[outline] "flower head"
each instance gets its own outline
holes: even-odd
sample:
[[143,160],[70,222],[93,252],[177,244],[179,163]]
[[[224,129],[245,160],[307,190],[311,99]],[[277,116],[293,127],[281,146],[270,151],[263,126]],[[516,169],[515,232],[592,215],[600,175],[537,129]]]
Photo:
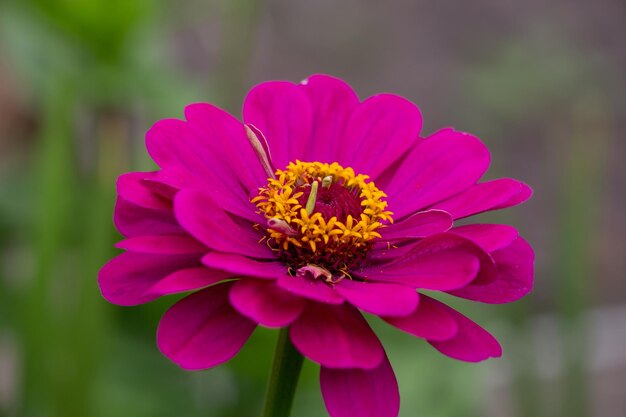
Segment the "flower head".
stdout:
[[356,175],[351,168],[343,168],[338,163],[303,162],[297,161],[288,165],[287,170],[277,170],[275,177],[268,180],[268,185],[260,189],[259,195],[252,200],[267,219],[267,243],[278,255],[280,259],[294,271],[301,271],[315,267],[315,271],[325,270],[325,280],[330,283],[349,275],[349,270],[359,267],[364,261],[373,241],[381,237],[377,230],[391,220],[391,212],[386,210],[387,204],[383,199],[386,195],[362,174]]
[[[360,312],[375,314],[393,326],[425,340],[445,355],[464,361],[479,361],[502,354],[498,341],[476,323],[422,291],[442,292],[484,303],[504,303],[516,300],[532,290],[534,252],[511,226],[492,224],[453,225],[455,220],[486,211],[511,207],[530,198],[531,188],[513,178],[478,182],[488,168],[490,157],[485,145],[472,135],[445,128],[425,138],[420,137],[421,114],[415,105],[396,95],[380,94],[361,101],[347,84],[330,76],[316,75],[301,83],[271,82],[258,85],[247,96],[243,111],[243,123],[211,104],[196,104],[186,107],[185,120],[161,120],[147,133],[147,150],[161,169],[154,172],[134,172],[120,176],[115,214],[115,226],[127,238],[117,245],[126,251],[103,267],[98,280],[104,297],[115,304],[136,305],[168,294],[195,291],[172,306],[160,322],[157,338],[161,352],[184,369],[203,369],[218,365],[236,355],[256,326],[289,327],[291,342],[305,356],[321,365],[320,383],[328,411],[334,417],[357,415],[396,416],[399,408],[398,385],[382,346]],[[349,401],[358,396],[360,404]]]

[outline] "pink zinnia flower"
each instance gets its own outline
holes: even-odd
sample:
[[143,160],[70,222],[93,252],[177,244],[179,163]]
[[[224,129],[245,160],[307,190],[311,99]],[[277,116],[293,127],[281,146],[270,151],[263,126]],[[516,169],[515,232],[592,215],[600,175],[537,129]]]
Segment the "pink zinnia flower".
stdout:
[[103,267],[98,278],[104,298],[118,305],[138,305],[168,294],[196,291],[175,304],[164,315],[158,327],[158,345],[162,353],[183,368],[193,370],[213,367],[234,357],[257,326],[289,327],[292,344],[306,357],[321,365],[320,385],[327,408],[331,416],[397,416],[399,408],[398,384],[381,344],[360,312],[376,315],[397,328],[424,339],[443,354],[459,360],[475,362],[502,355],[497,339],[468,318],[421,291],[439,291],[485,303],[504,303],[516,300],[532,290],[534,252],[513,227],[494,224],[453,225],[455,220],[486,211],[515,206],[531,197],[529,186],[508,178],[478,183],[491,161],[485,145],[473,135],[445,128],[425,138],[420,137],[421,117],[418,107],[400,96],[382,93],[361,101],[347,84],[330,76],[316,75],[299,84],[271,81],[252,88],[243,105],[243,123],[211,104],[194,104],[185,108],[185,120],[161,120],[146,133],[147,149],[161,170],[121,175],[114,218],[117,229],[127,238],[116,246],[126,251]]

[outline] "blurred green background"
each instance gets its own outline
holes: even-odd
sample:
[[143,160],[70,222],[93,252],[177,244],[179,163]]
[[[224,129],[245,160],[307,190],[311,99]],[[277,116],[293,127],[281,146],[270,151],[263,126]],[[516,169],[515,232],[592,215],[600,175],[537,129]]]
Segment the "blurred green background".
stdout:
[[[97,270],[115,253],[111,245],[120,238],[111,223],[116,178],[121,172],[153,168],[143,146],[143,133],[160,117],[181,117],[185,103],[211,101],[237,114],[247,88],[265,79],[299,80],[317,71],[345,78],[364,97],[383,90],[404,95],[422,107],[426,134],[448,125],[478,134],[493,151],[490,177],[511,176],[526,181],[536,189],[533,200],[520,208],[480,216],[479,221],[514,223],[537,250],[536,289],[529,298],[509,306],[486,306],[457,301],[453,304],[492,331],[504,345],[504,358],[475,366],[445,358],[423,342],[372,321],[388,350],[400,383],[403,416],[624,417],[626,411],[626,261],[624,204],[626,199],[626,94],[626,4],[623,0],[573,1],[394,1],[271,0],[261,1],[81,0],[0,0],[0,416],[57,417],[255,416],[259,412],[277,332],[259,329],[235,361],[207,372],[182,372],[157,352],[154,339],[158,319],[176,297],[133,308],[110,306],[100,297],[96,282]],[[306,363],[293,412],[295,416],[325,416],[317,380],[317,367]]]

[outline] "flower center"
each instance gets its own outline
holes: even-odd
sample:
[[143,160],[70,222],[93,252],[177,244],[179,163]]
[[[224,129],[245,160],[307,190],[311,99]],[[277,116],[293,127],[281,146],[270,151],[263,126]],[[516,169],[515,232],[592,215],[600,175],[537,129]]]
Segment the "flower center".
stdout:
[[349,270],[359,265],[364,259],[374,239],[381,237],[377,230],[392,221],[392,213],[386,210],[387,202],[382,199],[387,196],[369,180],[367,175],[355,174],[353,168],[345,168],[336,163],[305,162],[297,161],[289,164],[285,170],[277,170],[274,178],[268,179],[268,185],[259,189],[259,194],[251,200],[268,220],[267,245],[279,253],[281,258],[296,274],[309,274],[316,278],[321,277],[328,282],[334,282],[349,275]]

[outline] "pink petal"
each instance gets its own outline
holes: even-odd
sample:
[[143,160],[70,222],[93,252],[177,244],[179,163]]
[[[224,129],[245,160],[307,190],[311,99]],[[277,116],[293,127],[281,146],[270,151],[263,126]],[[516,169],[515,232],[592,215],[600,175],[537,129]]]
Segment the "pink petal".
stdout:
[[226,175],[223,182],[219,183],[219,169],[223,164],[219,162],[220,157],[212,152],[215,146],[210,143],[213,141],[217,142],[218,138],[211,138],[201,134],[197,129],[191,128],[189,124],[184,121],[175,119],[165,119],[159,121],[152,126],[146,134],[146,146],[149,153],[158,166],[164,169],[184,169],[200,178],[207,178],[209,182],[214,182],[216,186],[226,190],[229,186],[234,187],[237,183],[237,179]]
[[[462,235],[464,229],[460,228],[453,228],[448,232],[430,236],[424,239],[411,242],[407,241],[392,245],[388,242],[383,242],[375,243],[368,256],[371,266],[365,269],[367,273],[376,272],[377,268],[386,265],[404,262],[406,258],[421,252],[425,253],[445,251],[447,246],[448,249],[453,249],[472,254],[480,261],[480,268],[472,284],[483,285],[495,280],[497,274],[495,263],[491,256],[482,248],[476,243]],[[461,233],[452,233],[456,229],[461,229]],[[455,268],[455,265],[449,265],[450,268]],[[360,271],[355,275],[363,275]],[[409,269],[411,264],[406,264]],[[462,267],[461,263],[456,267]],[[432,265],[436,268],[436,263]]]
[[412,335],[429,340],[435,340],[439,341],[449,339],[456,335],[458,328],[456,322],[440,302],[420,293],[420,301],[417,310],[411,315],[404,317],[386,317],[383,319],[390,324]]
[[200,188],[204,186],[203,182],[202,182],[190,172],[181,167],[168,167],[154,173],[154,175],[150,178],[144,178],[141,184],[151,191],[169,200],[173,200],[176,194],[180,189],[187,188]]
[[320,374],[320,385],[325,404],[330,417],[398,417],[400,402],[398,386],[393,370],[386,356],[376,368],[370,370],[356,369],[334,369],[321,367]]
[[338,162],[344,166],[354,167],[355,172],[368,175],[374,179],[404,155],[406,151],[417,144],[419,134],[422,124],[421,114],[417,106],[404,98],[390,94],[380,94],[369,98],[360,104],[353,113],[345,130],[345,134],[339,152]]
[[463,191],[475,184],[487,169],[490,162],[489,152],[483,143],[474,136],[451,129],[445,129],[437,132],[412,148],[396,169],[392,170],[377,182],[388,195],[389,209],[395,213],[395,219],[399,219],[437,203]]
[[364,282],[345,279],[336,284],[335,289],[340,294],[350,303],[359,308],[369,313],[382,316],[405,316],[414,312],[418,305],[419,296],[415,290],[409,287],[403,285],[384,283]]
[[276,167],[281,169],[286,167],[288,163],[297,159],[304,160],[306,156],[306,148],[310,141],[312,125],[312,114],[311,105],[307,96],[298,86],[289,82],[279,81],[261,83],[256,86],[248,93],[243,106],[243,116],[245,123],[251,123],[265,135],[272,153],[272,160]]
[[450,230],[451,233],[457,234],[469,239],[478,245],[487,252],[492,252],[510,245],[519,235],[518,231],[514,228],[508,225],[488,224],[474,224],[456,227]]
[[372,248],[368,254],[367,261],[372,265],[377,265],[391,262],[391,261],[401,258],[413,250],[414,246],[418,243],[419,240],[408,240],[400,242],[395,242],[383,241],[382,239],[373,242]]
[[367,279],[378,281],[393,282],[418,288],[438,290],[454,289],[463,287],[476,278],[481,266],[480,256],[489,257],[479,247],[467,239],[448,233],[441,233],[421,240],[401,257],[388,263],[369,267],[354,273]]
[[227,191],[238,191],[244,188],[248,192],[265,183],[266,177],[248,141],[243,124],[232,116],[211,104],[200,103],[185,107],[185,115],[189,122],[173,119],[160,120],[146,133],[146,145],[151,156],[161,168],[174,167],[184,168],[199,177]]
[[442,341],[429,341],[430,344],[442,353],[455,359],[470,362],[478,362],[493,357],[500,357],[503,352],[497,340],[489,333],[477,324],[448,306],[442,305],[456,322],[458,327],[458,332],[453,338]]
[[208,251],[206,247],[196,240],[188,235],[184,234],[164,234],[160,235],[154,235],[140,236],[127,239],[117,243],[114,247],[133,252],[160,254],[202,254]]
[[255,191],[261,186],[266,184],[267,176],[254,151],[248,140],[243,124],[234,117],[215,106],[205,103],[191,104],[185,108],[185,116],[189,123],[190,127],[197,129],[204,138],[209,139],[202,142],[209,144],[208,151],[215,154],[221,163],[220,168],[229,174],[235,176],[243,185],[247,191]]
[[176,218],[181,226],[190,234],[208,247],[217,251],[236,253],[252,257],[271,259],[275,257],[274,253],[264,244],[260,243],[261,234],[253,228],[252,224],[243,224],[235,223],[232,218],[221,209],[219,203],[213,200],[201,191],[193,189],[187,189],[179,192],[174,201],[174,209]]
[[152,191],[143,184],[143,180],[154,178],[155,172],[130,172],[120,176],[117,181],[117,191],[119,195],[127,201],[142,207],[158,210],[168,211],[172,211],[172,204],[171,200],[167,199],[160,195]]
[[290,327],[290,336],[294,345],[303,355],[325,367],[332,368],[349,368],[372,369],[377,367],[384,358],[384,351],[378,339],[360,313],[352,307],[344,304],[339,306],[309,303],[299,317]]
[[465,191],[446,200],[438,203],[430,208],[444,210],[450,213],[454,219],[462,218],[486,211],[504,208],[519,204],[527,200],[532,194],[530,187],[523,183],[512,179],[505,178],[490,181],[474,185]]
[[238,353],[256,327],[254,322],[242,316],[230,306],[228,295],[233,283],[227,283],[205,289],[189,296],[179,301],[166,312],[160,321],[157,333],[157,341],[159,348],[163,354],[181,367],[188,370],[195,370],[211,368],[230,359]]
[[469,285],[463,288],[449,292],[453,295],[481,302],[498,304],[512,302],[526,295],[531,291],[533,286],[534,266],[534,253],[530,245],[521,237],[517,237],[509,246],[499,249],[491,254],[496,263],[497,271],[497,276],[494,281],[486,285]]
[[210,270],[203,267],[185,269],[176,271],[157,282],[145,291],[145,295],[161,297],[160,296],[184,292],[195,290],[212,285],[219,282],[232,277],[232,275],[222,271]]
[[250,279],[242,279],[235,284],[230,292],[230,299],[231,305],[243,315],[260,324],[269,327],[282,327],[291,324],[301,313],[306,303],[304,299],[290,294],[286,291],[279,288],[273,283]]
[[282,263],[275,261],[259,261],[236,254],[230,254],[218,252],[211,252],[202,257],[202,263],[206,266],[210,268],[226,271],[235,276],[244,276],[256,278],[276,279],[279,277],[287,274],[287,267]]
[[342,304],[344,300],[342,296],[329,284],[326,283],[320,279],[315,279],[308,276],[292,276],[284,273],[283,275],[279,276],[276,284],[283,289],[291,293],[319,302],[329,304]]
[[[265,184],[266,179],[264,175],[253,181],[247,174],[247,165],[259,165],[257,158],[249,160],[226,159],[223,154],[223,149],[230,146],[223,141],[229,141],[230,137],[210,136],[212,131],[204,131],[196,124],[188,123],[178,120],[169,119],[157,122],[146,134],[146,145],[150,154],[156,163],[165,170],[174,173],[169,177],[183,184],[202,185],[203,190],[226,207],[236,207],[238,211],[247,209],[254,212],[254,207],[249,200],[250,193],[256,193],[258,185]],[[237,121],[237,127],[249,147],[243,125]],[[189,174],[183,174],[186,170]]]
[[496,210],[510,207],[515,206],[524,202],[531,198],[533,194],[533,189],[526,184],[520,182],[522,185],[522,189],[519,193],[515,195],[510,199],[503,202],[492,208],[492,210]]
[[128,252],[117,256],[108,262],[99,272],[98,281],[103,297],[112,303],[127,306],[145,303],[156,299],[159,295],[149,292],[150,288],[160,281],[176,271],[199,266],[198,258],[194,255],[160,255]]
[[449,213],[441,210],[429,210],[421,212],[415,213],[404,220],[379,229],[383,239],[388,241],[395,240],[422,238],[430,235],[447,231],[452,227],[453,221]]
[[220,202],[220,206],[223,210],[248,220],[255,223],[261,223],[265,221],[264,217],[257,213],[253,210],[249,199],[242,193],[233,193],[230,191],[225,191],[221,185],[215,187],[215,184],[207,183],[207,178],[200,178],[184,168],[174,166],[170,166],[157,171],[153,177],[148,179],[143,180],[144,185],[151,190],[156,193],[173,200],[177,192],[183,189],[190,188],[196,188],[200,189],[212,199]]
[[160,190],[162,195],[167,196],[171,196],[172,199],[178,191],[187,188],[203,188],[207,186],[207,182],[202,177],[195,174],[184,166],[182,165],[174,165],[165,167],[155,173],[153,177],[144,180],[147,187],[154,187],[154,190]]
[[313,117],[311,136],[306,154],[307,160],[331,163],[337,161],[337,145],[341,143],[349,118],[359,103],[358,97],[351,87],[343,81],[326,75],[313,75],[298,86],[306,93],[311,105]]
[[139,206],[126,200],[118,195],[116,202],[114,212],[114,223],[118,231],[125,237],[131,237],[145,235],[184,233],[176,221],[171,211],[156,210]]

